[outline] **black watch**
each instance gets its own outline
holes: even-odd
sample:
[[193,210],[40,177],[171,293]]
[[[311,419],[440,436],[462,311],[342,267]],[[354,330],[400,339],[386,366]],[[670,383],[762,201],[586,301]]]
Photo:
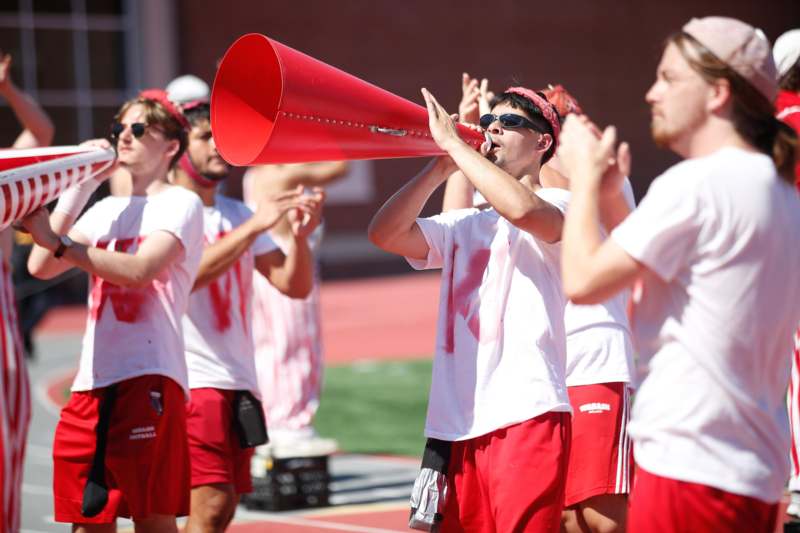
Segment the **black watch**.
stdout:
[[67,249],[73,245],[74,241],[67,235],[63,235],[59,237],[60,242],[57,248],[54,253],[54,258],[61,258]]

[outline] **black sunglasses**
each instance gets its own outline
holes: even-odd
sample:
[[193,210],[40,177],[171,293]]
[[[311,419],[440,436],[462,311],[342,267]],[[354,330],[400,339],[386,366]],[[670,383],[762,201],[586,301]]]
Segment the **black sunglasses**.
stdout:
[[[131,132],[136,139],[141,138],[145,134],[146,130],[149,125],[144,123],[134,123],[130,124]],[[127,125],[120,122],[114,122],[111,126],[111,135],[112,139],[118,139],[120,135],[124,132],[127,127]]]
[[507,128],[511,129],[516,128],[528,128],[541,133],[541,128],[525,117],[520,115],[507,113],[498,116],[493,114],[485,114],[480,117],[480,126],[484,129],[488,129],[490,125],[496,121],[500,122],[503,128]]

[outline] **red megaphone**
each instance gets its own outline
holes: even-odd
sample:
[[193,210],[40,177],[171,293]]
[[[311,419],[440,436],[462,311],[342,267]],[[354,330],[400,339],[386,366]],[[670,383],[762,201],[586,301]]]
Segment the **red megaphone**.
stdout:
[[[445,153],[434,143],[429,131],[427,110],[421,106],[335,68],[260,34],[253,33],[240,37],[226,52],[215,77],[211,99],[211,124],[216,147],[223,158],[233,165],[411,157],[438,155]],[[479,133],[459,125],[460,136],[477,149],[484,140]]]

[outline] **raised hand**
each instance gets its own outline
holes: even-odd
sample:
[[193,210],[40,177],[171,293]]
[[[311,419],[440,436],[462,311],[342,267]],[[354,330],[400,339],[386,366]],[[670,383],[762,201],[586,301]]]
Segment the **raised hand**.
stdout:
[[479,82],[477,78],[473,78],[467,73],[462,73],[462,97],[458,109],[459,121],[465,124],[478,124],[480,116],[480,108],[479,104],[480,92]]
[[313,187],[311,195],[304,196],[301,204],[298,208],[289,210],[288,216],[293,234],[298,238],[306,238],[319,226],[322,216],[322,210],[325,198],[325,191],[320,187]]
[[602,195],[612,195],[618,193],[625,178],[630,172],[631,156],[628,143],[622,143],[616,148],[617,136],[616,127],[610,126],[601,132],[587,117],[569,114],[562,129],[557,154],[561,163],[574,186],[588,186],[597,185]]
[[304,204],[303,197],[303,187],[299,186],[288,191],[276,194],[264,196],[258,203],[257,208],[251,219],[256,226],[258,231],[265,231],[273,227],[286,213],[295,208],[302,209]]
[[[113,163],[107,168],[93,177],[93,179],[96,183],[95,188],[101,183],[109,178],[119,167],[119,162],[115,155]],[[78,146],[87,147],[94,147],[109,150],[115,149],[108,139],[102,138],[92,139],[83,142]]]
[[481,81],[479,88],[480,94],[479,101],[479,110],[480,116],[491,112],[491,108],[490,104],[492,100],[495,96],[494,92],[490,91],[488,87],[488,79],[484,78]]
[[481,115],[489,113],[491,109],[490,102],[494,97],[494,93],[488,89],[488,79],[484,78],[479,81],[478,78],[473,78],[467,73],[462,73],[462,98],[459,104],[459,120],[462,124],[469,125],[471,124],[478,125]]
[[447,151],[456,144],[463,142],[458,133],[454,116],[450,116],[447,112],[427,89],[423,88],[421,91],[425,100],[429,118],[429,127],[433,138],[437,145],[444,150]]

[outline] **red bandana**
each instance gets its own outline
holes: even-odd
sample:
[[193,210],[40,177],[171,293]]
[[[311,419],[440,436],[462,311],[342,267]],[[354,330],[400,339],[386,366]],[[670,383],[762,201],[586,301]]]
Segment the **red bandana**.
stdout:
[[183,128],[187,130],[190,128],[188,121],[181,111],[167,96],[166,90],[155,89],[147,89],[140,92],[138,98],[151,100],[156,102],[166,109],[169,114],[178,121]]
[[551,126],[553,132],[554,144],[557,145],[560,132],[560,128],[559,119],[557,113],[551,104],[546,99],[529,89],[522,87],[509,87],[505,92],[519,95],[529,100],[541,111],[543,116]]

